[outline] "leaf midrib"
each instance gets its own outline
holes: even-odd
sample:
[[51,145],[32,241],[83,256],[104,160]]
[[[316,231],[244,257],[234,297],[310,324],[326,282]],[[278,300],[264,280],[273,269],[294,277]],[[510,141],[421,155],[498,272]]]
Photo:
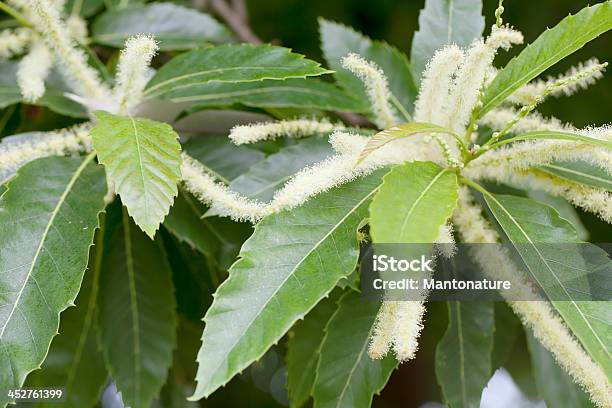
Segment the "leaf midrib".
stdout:
[[95,153],[90,153],[83,161],[72,176],[69,182],[59,198],[57,203],[53,210],[41,237],[39,244],[35,253],[30,267],[11,310],[0,332],[0,341],[1,343],[6,328],[11,318],[19,303],[24,290],[29,280],[36,265],[45,241],[53,223],[72,188],[88,164],[92,161],[95,156]]
[[501,142],[511,142],[529,140],[548,140],[569,141],[577,143],[583,143],[604,148],[612,151],[612,142],[594,137],[587,136],[576,133],[553,131],[535,131],[517,135]]
[[455,302],[456,306],[457,328],[457,333],[460,351],[459,353],[460,365],[460,376],[461,390],[463,406],[468,408],[467,397],[467,393],[465,380],[465,376],[464,341],[463,333],[462,328],[461,308],[461,304],[460,300]]
[[350,384],[355,371],[360,362],[361,362],[367,346],[372,335],[375,326],[376,325],[372,324],[369,330],[359,354],[349,372],[349,376],[348,376],[344,386],[339,396],[337,401],[336,408],[343,406],[341,403],[348,388]]
[[[561,287],[569,299],[569,301],[578,313],[579,315],[588,327],[595,338],[608,357],[610,358],[610,354],[604,344],[595,331],[587,318],[574,300],[567,291],[548,263],[545,257],[540,252],[529,236],[518,223],[515,219],[493,195],[489,194],[487,196],[493,200],[525,237],[537,253],[540,258],[544,263],[549,271]],[[538,276],[533,276],[539,281]]]
[[252,89],[237,91],[232,91],[216,93],[208,93],[204,95],[200,95],[180,97],[170,98],[169,100],[173,102],[197,102],[239,96],[247,96],[259,94],[263,94],[277,92],[281,91],[286,92],[309,94],[321,97],[328,97],[331,93],[310,88],[290,86],[281,86],[277,87],[271,86],[266,87],[261,87],[256,89]]
[[559,177],[559,175],[545,170],[548,169],[553,169],[563,173],[568,173],[572,174],[606,184],[612,185],[611,181],[591,174],[582,172],[572,169],[554,165],[552,164],[542,165],[541,169],[546,172],[555,176]]
[[378,133],[368,140],[360,155],[360,160],[363,160],[367,156],[390,142],[412,136],[417,136],[423,133],[436,133],[454,135],[452,131],[443,127],[436,125],[423,122],[424,123],[412,123],[394,126]]
[[141,372],[140,367],[141,352],[140,347],[140,332],[137,293],[135,285],[135,279],[134,262],[133,258],[129,216],[122,209],[122,220],[123,224],[126,259],[126,265],[128,280],[128,288],[130,296],[130,308],[132,319],[133,342],[134,352],[134,382],[136,406],[140,406],[141,386],[140,376]]
[[407,227],[409,219],[410,219],[416,207],[424,197],[426,193],[430,190],[437,181],[448,169],[441,169],[438,173],[430,182],[421,193],[417,198],[411,207],[408,211],[405,217],[400,230],[399,237],[403,237],[406,226]]
[[[256,314],[251,320],[250,322],[229,348],[229,350],[233,350],[238,343],[243,337],[245,333],[249,330],[251,326],[259,317],[262,312],[278,292],[301,265],[314,251],[317,248],[343,223],[345,222],[348,217],[374,194],[377,192],[381,185],[378,185],[369,193],[351,208],[351,210],[344,216],[318,241],[312,247],[292,269],[278,286],[276,290],[271,294],[263,305],[259,309]],[[224,362],[222,359],[218,365],[214,368],[212,377],[214,377]],[[230,355],[231,351],[225,354]],[[209,310],[213,309],[213,305]]]
[[[578,37],[575,41],[565,47],[545,61],[545,63],[539,64],[534,68],[508,86],[494,97],[486,104],[481,108],[480,112],[481,114],[488,111],[493,107],[498,105],[497,101],[501,98],[502,99],[519,87],[515,84],[526,83],[529,79],[524,78],[533,78],[538,75],[533,73],[538,71],[542,67],[546,68],[551,66],[552,62],[550,62],[556,60],[558,55],[563,55],[567,49],[570,49],[581,42],[583,38],[588,38],[592,32],[598,32],[600,26],[604,26],[606,22],[605,21],[595,26],[597,28],[586,33],[589,33]],[[529,47],[533,46],[534,42]],[[599,4],[605,4],[604,2]],[[594,27],[591,24],[590,27]],[[516,57],[518,59],[520,55]],[[516,61],[516,60],[516,59],[510,62]],[[589,41],[584,41],[585,43]]]
[[[144,91],[145,95],[152,93],[157,89],[161,88],[169,84],[186,79],[202,76],[214,73],[219,73],[227,71],[246,70],[262,70],[270,69],[270,67],[260,66],[252,66],[228,67],[204,70],[192,73],[185,74],[168,79],[152,86]],[[265,79],[279,79],[274,77],[265,77],[263,78],[244,80],[223,80],[215,79],[214,81],[230,83],[247,82],[256,82]],[[174,90],[192,86],[195,85],[190,83],[176,86],[162,91],[162,93],[168,92],[170,90]],[[275,66],[273,70],[292,70],[297,68],[295,67],[281,66]],[[213,82],[212,78],[207,80],[203,80],[199,83]],[[291,77],[299,77],[307,75],[304,75],[299,76],[295,75]]]
[[141,181],[144,199],[145,214],[149,214],[148,201],[148,197],[146,185],[146,181],[144,173],[143,164],[143,159],[140,146],[139,133],[138,133],[136,121],[131,116],[129,121],[131,121],[134,133],[134,137],[136,144],[137,153],[139,170],[140,174],[140,181]]

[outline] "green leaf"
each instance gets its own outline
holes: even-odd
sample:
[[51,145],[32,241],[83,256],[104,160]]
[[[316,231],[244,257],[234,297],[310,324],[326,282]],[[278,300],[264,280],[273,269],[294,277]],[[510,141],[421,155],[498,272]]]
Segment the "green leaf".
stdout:
[[612,265],[605,251],[593,245],[581,242],[571,224],[559,216],[555,210],[545,205],[529,199],[511,196],[495,195],[487,193],[484,197],[488,206],[510,241],[514,243],[517,251],[531,273],[543,289],[560,315],[591,356],[604,370],[609,378],[612,377],[612,361],[610,353],[612,346],[612,324],[609,311],[609,302],[580,300],[593,290],[586,278],[585,273],[598,271],[597,275],[598,297],[611,298],[610,283]]
[[98,12],[104,5],[104,0],[66,0],[64,8],[66,15],[77,15],[83,17],[90,17]]
[[538,167],[541,170],[549,174],[580,184],[612,191],[612,176],[605,170],[600,167],[584,161],[566,162],[560,161]]
[[[240,193],[248,198],[265,202],[269,201],[277,190],[296,173],[302,169],[325,159],[333,153],[331,146],[325,139],[313,137],[301,140],[295,144],[282,149],[277,153],[271,154],[262,161],[254,165],[247,171],[233,180],[229,185],[230,189]],[[218,214],[214,205],[206,215],[214,215]]]
[[455,44],[463,48],[467,47],[476,39],[481,37],[486,22],[482,14],[482,0],[426,0],[425,6],[419,14],[419,30],[415,32],[412,43],[410,59],[412,72],[416,83],[420,83],[420,79],[428,61],[432,58],[436,51],[446,45]]
[[527,334],[527,343],[531,359],[532,368],[539,393],[546,403],[547,407],[562,407],[564,406],[577,408],[594,406],[589,400],[587,395],[555,361],[553,355],[540,344],[530,331]]
[[290,408],[298,408],[306,403],[313,389],[323,336],[323,331],[329,320],[336,310],[338,297],[334,296],[335,292],[331,296],[323,300],[307,315],[305,319],[296,323],[290,332],[287,344],[287,387],[290,399]]
[[514,142],[528,140],[559,140],[577,142],[588,144],[594,146],[612,150],[612,142],[603,139],[599,139],[574,133],[554,131],[534,131],[514,136],[493,144],[491,148]]
[[172,359],[172,352],[175,346],[177,324],[174,293],[170,269],[161,243],[147,238],[131,221],[124,209],[118,210],[109,215],[109,227],[105,242],[105,253],[102,265],[98,319],[102,349],[112,378],[126,405],[136,408],[149,407],[165,382]]
[[374,360],[367,354],[367,350],[377,314],[381,303],[361,298],[357,292],[350,292],[340,300],[338,309],[330,319],[325,329],[325,336],[322,343],[313,394],[315,408],[324,408],[329,407],[366,408],[371,406],[373,395],[379,392],[387,382],[393,371],[399,364],[391,354],[379,360]]
[[100,44],[122,48],[129,37],[140,34],[152,34],[159,43],[160,50],[164,51],[196,48],[208,41],[221,42],[228,40],[230,36],[229,31],[221,24],[207,14],[180,5],[162,2],[144,5],[136,4],[124,8],[108,10],[96,19],[92,27],[92,41]]
[[[98,225],[98,214],[104,207],[103,199],[106,192],[106,185],[103,168],[95,164],[93,155],[75,158],[53,157],[40,159],[27,164],[20,169],[0,199],[0,284],[2,295],[0,302],[0,342],[3,351],[0,355],[0,389],[19,388],[29,372],[39,367],[47,354],[52,339],[57,332],[59,324],[59,313],[66,309],[76,298],[87,263],[88,252]],[[7,403],[6,394],[1,394],[0,404]]]
[[[166,234],[162,234],[165,252],[171,269],[177,307],[177,314],[189,319],[194,322],[201,322],[201,318],[212,302],[212,295],[225,275],[215,264],[212,259],[192,249]],[[194,337],[197,343],[192,356],[191,365],[196,366],[195,358],[199,345],[199,337],[203,327],[199,327]],[[180,343],[181,338],[177,334],[177,342],[179,348],[185,346]],[[193,373],[188,377],[195,378],[195,367]]]
[[[78,408],[93,407],[98,401],[103,387],[107,380],[108,375],[99,346],[95,325],[95,316],[99,287],[99,278],[103,252],[104,219],[103,215],[96,235],[94,243],[90,250],[90,260],[78,296],[75,301],[76,307],[62,312],[59,334],[53,341],[47,357],[41,371],[36,371],[28,376],[27,387],[40,387],[52,388],[61,385],[64,389],[65,397],[64,406]],[[54,400],[47,404],[39,404],[48,407],[58,406]]]
[[[33,105],[46,107],[57,113],[71,117],[84,118],[88,116],[87,111],[83,106],[65,96],[68,89],[63,81],[54,70],[45,81],[46,89],[45,94],[37,101]],[[0,61],[0,109],[18,103],[25,103],[22,97],[21,92],[17,84],[16,71],[17,73],[18,63],[10,60]]]
[[91,132],[94,147],[100,161],[106,168],[108,178],[114,183],[115,189],[138,226],[152,238],[166,215],[178,191],[177,184],[180,178],[180,146],[177,135],[169,125],[142,118],[124,117],[98,111],[95,115],[97,122]]
[[266,45],[239,44],[241,45],[227,45],[195,50],[177,56],[161,67],[147,85],[145,96],[149,98],[158,97],[171,92],[174,97],[180,96],[182,91],[192,96],[198,86],[214,81],[227,83],[252,82],[268,79],[277,80],[321,75],[330,72],[324,69],[317,63],[282,47]]
[[540,190],[529,190],[526,195],[532,199],[550,206],[558,212],[560,216],[570,222],[581,240],[586,241],[589,239],[589,232],[582,222],[578,213],[574,207],[565,199],[563,197],[555,196]]
[[351,53],[356,53],[368,60],[375,62],[384,72],[388,78],[390,89],[396,99],[392,101],[395,107],[400,111],[412,112],[417,93],[417,88],[413,80],[408,61],[405,55],[393,47],[383,42],[373,41],[350,28],[321,18],[319,20],[322,49],[326,60],[330,68],[336,71],[334,75],[339,84],[358,99],[368,101],[363,83],[353,74],[341,66],[341,59]]
[[[541,190],[532,189],[524,190],[524,186],[509,182],[502,184],[497,184],[485,183],[487,190],[499,194],[508,194],[530,198],[550,206],[556,210],[561,216],[570,222],[577,232],[580,239],[584,241],[589,241],[589,232],[583,224],[577,211],[565,198],[553,195]],[[530,172],[538,173],[537,167]]]
[[494,314],[493,303],[478,301],[448,301],[449,326],[436,348],[435,365],[437,379],[442,389],[445,401],[449,407],[474,408],[480,407],[481,395],[491,375],[492,367],[491,356],[494,340]]
[[206,397],[264,354],[267,349],[279,340],[288,329],[330,292],[340,279],[350,274],[357,264],[359,249],[355,230],[366,214],[369,201],[379,185],[384,170],[315,197],[296,209],[269,216],[257,224],[253,235],[243,245],[240,259],[230,268],[230,276],[217,290],[214,301],[204,319],[206,324],[203,335],[203,343],[198,355],[197,387],[192,399]]
[[362,161],[373,152],[390,142],[407,137],[426,134],[447,134],[455,137],[455,133],[451,130],[447,128],[433,124],[420,122],[410,122],[391,127],[391,128],[383,130],[379,132],[370,138],[360,154],[358,161]]
[[237,223],[228,218],[210,217],[203,217],[207,209],[194,197],[187,192],[181,191],[163,224],[173,235],[193,248],[215,259],[223,269],[227,269],[234,262],[242,244],[251,231],[250,225],[245,223]]
[[186,89],[177,91],[178,96],[173,92],[164,95],[162,99],[168,99],[176,103],[189,102],[194,103],[184,113],[189,114],[206,109],[230,107],[237,105],[261,108],[290,108],[313,109],[332,111],[347,111],[364,112],[369,109],[366,101],[359,101],[334,85],[312,78],[300,79],[289,79],[282,81],[268,80],[257,83],[226,83],[212,82],[200,85],[192,90]]
[[506,302],[494,302],[494,317],[495,323],[493,348],[491,354],[491,367],[493,372],[499,368],[508,365],[506,364],[513,356],[513,349],[522,327],[519,319]]
[[483,104],[479,113],[480,117],[501,103],[516,90],[562,59],[580,49],[588,42],[596,38],[612,28],[612,4],[609,0],[598,4],[584,8],[575,15],[569,15],[553,28],[545,31],[531,44],[526,47],[519,55],[514,58],[502,69],[485,90]]
[[383,178],[383,182],[370,207],[370,232],[375,243],[433,243],[438,238],[441,226],[445,224],[456,206],[458,195],[457,177],[455,173],[430,162],[415,162],[393,167]]
[[246,146],[237,146],[230,141],[226,136],[197,136],[188,140],[184,145],[184,150],[192,157],[196,159],[213,175],[219,180],[227,184],[237,177],[245,172],[251,167],[265,158],[265,154],[259,151]]

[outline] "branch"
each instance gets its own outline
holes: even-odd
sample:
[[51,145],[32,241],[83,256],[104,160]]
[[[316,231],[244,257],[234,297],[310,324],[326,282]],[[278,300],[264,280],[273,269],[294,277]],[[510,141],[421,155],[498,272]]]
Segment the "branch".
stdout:
[[232,6],[236,13],[240,18],[242,20],[246,22],[248,18],[247,12],[246,1],[244,0],[232,0],[231,2]]
[[210,0],[210,6],[213,12],[223,19],[241,41],[256,44],[261,44],[262,42],[252,31],[246,20],[246,8],[243,1],[233,1],[234,8],[230,7],[224,0]]
[[347,123],[353,126],[376,129],[376,126],[370,121],[366,118],[360,115],[350,112],[343,112],[339,111],[334,113],[346,123]]

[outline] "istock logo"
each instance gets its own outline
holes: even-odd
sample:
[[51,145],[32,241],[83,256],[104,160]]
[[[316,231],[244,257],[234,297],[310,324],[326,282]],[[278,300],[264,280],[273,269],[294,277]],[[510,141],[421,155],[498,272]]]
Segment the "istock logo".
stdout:
[[429,259],[422,255],[421,254],[420,259],[414,259],[410,260],[404,259],[397,259],[393,256],[381,255],[373,255],[373,270],[379,272],[393,271],[398,272],[405,272],[409,271],[416,272],[433,272],[433,259]]

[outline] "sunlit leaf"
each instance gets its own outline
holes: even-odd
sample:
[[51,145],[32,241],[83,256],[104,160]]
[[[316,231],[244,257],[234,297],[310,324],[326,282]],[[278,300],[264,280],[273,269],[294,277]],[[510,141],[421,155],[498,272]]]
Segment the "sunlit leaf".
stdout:
[[169,125],[142,118],[124,117],[98,111],[96,115],[97,122],[91,132],[94,147],[100,161],[106,168],[108,177],[114,184],[115,191],[120,195],[130,214],[140,228],[152,237],[167,214],[177,194],[177,184],[180,178],[180,146],[177,135]]
[[455,173],[430,162],[415,162],[393,167],[389,173],[384,176],[383,182],[370,207],[370,232],[375,243],[433,243],[438,238],[441,228],[452,214],[457,202],[458,192],[457,177]]
[[225,45],[211,48],[199,49],[182,54],[172,59],[161,67],[148,84],[144,95],[149,98],[158,97],[172,92],[173,97],[178,97],[184,92],[188,95],[192,95],[199,85],[207,84],[212,81],[231,83],[260,81],[267,79],[279,80],[293,78],[304,78],[310,76],[318,76],[329,72],[313,61],[282,47],[266,45],[239,44],[241,45]]
[[555,196],[540,190],[530,190],[526,193],[528,197],[550,206],[556,210],[562,218],[568,220],[576,231],[580,239],[586,241],[589,239],[589,233],[582,221],[576,209],[565,199],[563,197]]
[[312,199],[297,209],[272,215],[259,222],[253,235],[243,245],[239,260],[231,267],[229,277],[217,290],[213,304],[206,314],[202,348],[198,355],[197,387],[192,398],[199,399],[209,395],[254,361],[260,358],[268,348],[278,341],[295,322],[302,317],[333,289],[339,280],[353,272],[357,263],[359,250],[356,235],[356,227],[366,215],[369,200],[377,189],[384,170],[370,176],[331,190]]

